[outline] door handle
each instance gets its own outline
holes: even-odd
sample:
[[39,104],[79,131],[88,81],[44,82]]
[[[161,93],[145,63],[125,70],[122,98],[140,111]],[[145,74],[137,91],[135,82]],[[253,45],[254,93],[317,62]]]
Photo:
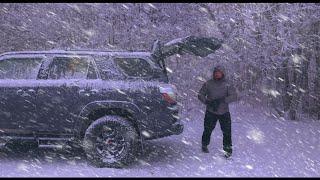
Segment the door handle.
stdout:
[[17,90],[16,94],[17,92],[17,96],[18,95],[22,97],[26,97],[31,96],[24,90],[21,89]]
[[23,97],[27,97],[33,95],[37,94],[35,93],[37,92],[33,89],[29,89],[26,91],[22,89],[18,89],[16,92],[16,94]]
[[95,89],[91,89],[90,92],[90,94],[96,94],[100,91],[96,89]]
[[35,94],[37,92],[33,89],[28,89],[27,92],[33,94]]
[[99,91],[96,89],[92,89],[88,90],[84,89],[81,89],[78,91],[80,95],[90,96],[91,95],[97,94]]
[[79,95],[90,96],[90,95],[89,91],[84,89],[81,89],[78,91]]
[[16,92],[17,95],[21,96],[26,92],[22,89],[18,89]]

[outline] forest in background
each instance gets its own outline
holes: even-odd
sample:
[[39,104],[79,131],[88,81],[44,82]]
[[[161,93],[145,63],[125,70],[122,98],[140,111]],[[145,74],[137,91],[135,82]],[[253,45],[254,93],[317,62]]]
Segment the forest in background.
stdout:
[[320,56],[319,51],[320,43],[320,3],[258,3],[239,4],[229,3],[116,3],[108,4],[90,3],[69,4],[65,3],[25,4],[13,3],[0,5],[0,53],[11,51],[34,50],[69,49],[135,50],[150,51],[153,43],[157,38],[164,43],[173,39],[190,35],[199,36],[211,36],[223,39],[225,44],[215,53],[205,58],[196,57],[188,54],[182,56],[178,55],[166,59],[171,83],[176,85],[179,91],[179,98],[183,107],[182,111],[188,116],[192,113],[199,112],[201,104],[197,99],[197,93],[204,81],[209,79],[214,65],[221,64],[225,66],[228,71],[228,76],[235,84],[241,98],[248,102],[272,107],[274,115],[298,121],[303,113],[320,121]]

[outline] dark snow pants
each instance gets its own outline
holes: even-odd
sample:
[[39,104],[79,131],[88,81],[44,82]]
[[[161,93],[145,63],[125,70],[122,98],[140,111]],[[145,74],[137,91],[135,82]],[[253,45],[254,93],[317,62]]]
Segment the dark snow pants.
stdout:
[[209,145],[212,132],[214,129],[218,120],[220,124],[223,135],[223,150],[229,153],[232,153],[232,148],[231,129],[231,119],[230,112],[224,113],[226,114],[220,115],[214,114],[208,111],[206,111],[204,121],[204,131],[202,137],[202,145],[205,146]]

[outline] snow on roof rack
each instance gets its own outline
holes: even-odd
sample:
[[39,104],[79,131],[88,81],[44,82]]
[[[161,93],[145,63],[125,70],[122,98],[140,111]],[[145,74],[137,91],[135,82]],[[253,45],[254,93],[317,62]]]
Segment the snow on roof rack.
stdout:
[[55,49],[51,50],[43,50],[35,51],[37,50],[33,51],[11,51],[5,52],[0,54],[1,56],[4,55],[20,54],[25,54],[40,53],[46,53],[61,52],[68,52],[65,50],[60,50]]
[[115,52],[119,51],[123,52],[121,51],[125,52],[127,50],[114,50],[106,49],[108,50],[103,49],[105,50],[99,49],[68,49],[65,51],[92,51],[107,52]]
[[105,52],[149,52],[145,49],[136,49],[132,50],[118,49],[85,49],[79,48],[81,49],[68,49],[65,51],[90,51]]
[[150,52],[143,50],[145,51],[140,50],[142,51],[136,50],[132,51],[124,50],[109,50],[91,49],[70,49],[66,50],[62,49],[49,49],[51,50],[27,51],[12,51],[1,53],[0,56],[9,55],[26,54],[34,54],[57,53],[63,53],[82,52],[86,52],[90,53],[91,52],[96,53],[94,52],[109,53],[134,53],[132,54],[141,53],[148,53]]

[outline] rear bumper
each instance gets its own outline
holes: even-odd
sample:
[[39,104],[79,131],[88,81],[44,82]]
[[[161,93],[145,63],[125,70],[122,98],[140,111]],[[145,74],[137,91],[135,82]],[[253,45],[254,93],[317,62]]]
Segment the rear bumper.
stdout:
[[159,108],[159,109],[148,115],[148,122],[152,122],[154,123],[153,128],[146,129],[147,133],[148,131],[148,136],[144,136],[143,138],[147,140],[160,138],[169,136],[174,135],[178,135],[182,133],[184,129],[184,126],[181,121],[179,115],[179,109],[177,105],[173,105],[169,106],[165,104],[164,106]]
[[178,135],[182,133],[184,129],[184,125],[179,121],[180,122],[177,122],[173,124],[169,127],[165,128],[164,130],[160,132],[152,133],[152,136],[150,136],[144,139],[148,140],[155,139],[156,139],[169,136],[174,135]]
[[170,129],[167,129],[168,134],[167,132],[167,134],[173,135],[177,135],[182,133],[184,128],[184,125],[180,122],[176,122],[178,123],[173,124]]

